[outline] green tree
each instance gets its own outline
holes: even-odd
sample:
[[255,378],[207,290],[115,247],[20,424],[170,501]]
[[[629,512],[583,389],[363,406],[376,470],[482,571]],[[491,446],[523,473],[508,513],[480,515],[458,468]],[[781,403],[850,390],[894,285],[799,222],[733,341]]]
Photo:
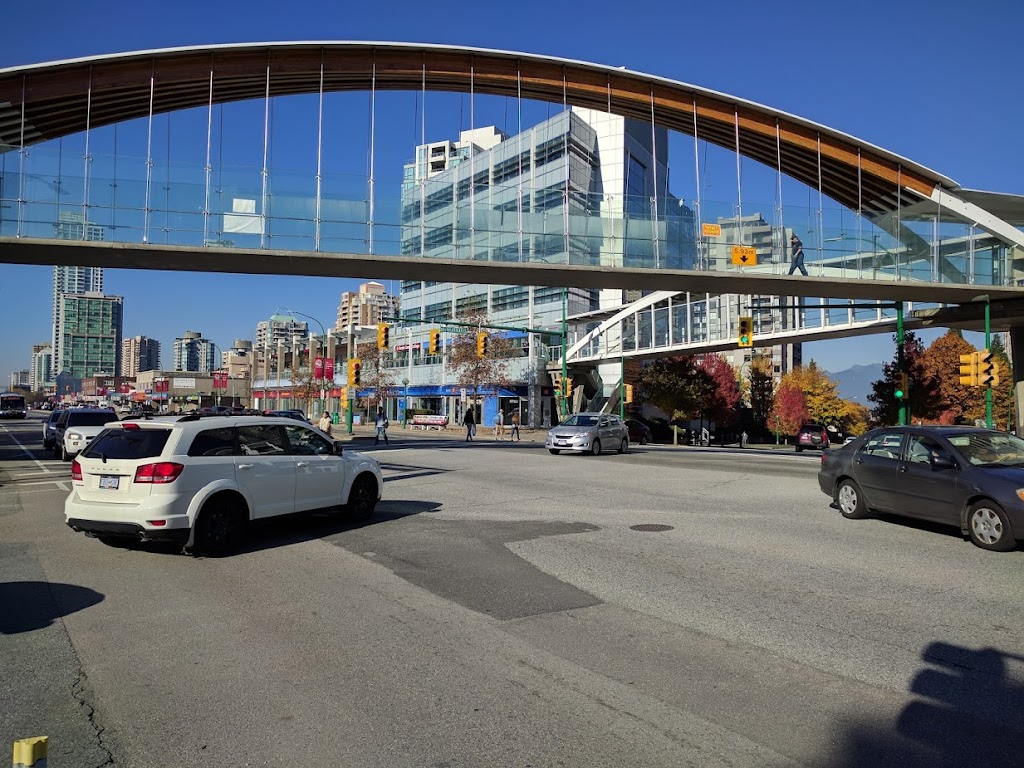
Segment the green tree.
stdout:
[[748,378],[749,389],[748,394],[754,428],[763,429],[769,428],[768,423],[774,397],[775,385],[773,371],[773,364],[771,355],[755,355],[751,361]]
[[656,360],[644,366],[640,376],[641,397],[646,402],[655,406],[668,415],[671,420],[694,417],[700,413],[701,405],[715,388],[715,382],[707,371],[697,365],[692,357],[670,357]]
[[[909,381],[909,397],[906,401],[913,419],[935,420],[942,414],[942,404],[938,382],[925,366],[923,344],[913,331],[904,334],[904,362]],[[898,349],[892,361],[883,365],[883,378],[872,383],[872,393],[868,395],[868,400],[876,405],[872,410],[872,416],[875,422],[883,424],[897,424],[900,403],[894,395],[898,371]]]

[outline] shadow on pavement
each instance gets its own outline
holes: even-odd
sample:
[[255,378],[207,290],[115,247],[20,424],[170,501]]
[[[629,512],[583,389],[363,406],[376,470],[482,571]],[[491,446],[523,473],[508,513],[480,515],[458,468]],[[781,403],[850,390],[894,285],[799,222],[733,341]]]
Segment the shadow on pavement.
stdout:
[[252,524],[244,539],[232,554],[235,555],[262,551],[328,537],[393,521],[427,512],[434,512],[441,508],[441,503],[418,500],[384,500],[379,503],[374,514],[368,521],[355,523],[350,521],[342,514],[332,511],[299,514],[274,518]]
[[[886,723],[860,723],[849,729],[837,759],[825,765],[849,768],[876,765],[954,768],[1019,768],[1024,761],[1024,657],[992,648],[973,649],[942,642],[934,642],[924,649],[922,656],[925,665],[912,680],[910,690],[917,698],[903,708],[893,726]],[[1010,661],[1019,664],[1016,675],[1009,667]]]
[[0,582],[0,634],[15,634],[37,630],[50,626],[56,619],[95,605],[104,600],[104,595],[88,588],[69,584],[38,581]]

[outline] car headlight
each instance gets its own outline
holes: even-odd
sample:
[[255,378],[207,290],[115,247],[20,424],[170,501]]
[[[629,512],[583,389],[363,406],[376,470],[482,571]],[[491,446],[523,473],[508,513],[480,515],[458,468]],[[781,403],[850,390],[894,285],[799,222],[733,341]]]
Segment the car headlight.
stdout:
[[72,440],[78,440],[82,439],[82,435],[78,433],[72,432],[67,432],[66,437]]
[[1017,489],[1015,492],[1018,497],[1022,500],[1024,500],[1024,488],[1020,488],[1022,489]]

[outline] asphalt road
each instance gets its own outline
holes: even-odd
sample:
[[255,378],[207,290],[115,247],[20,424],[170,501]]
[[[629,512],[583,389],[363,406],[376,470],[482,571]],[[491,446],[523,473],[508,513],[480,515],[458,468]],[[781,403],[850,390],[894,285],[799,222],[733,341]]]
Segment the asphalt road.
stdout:
[[1024,553],[989,554],[961,540],[957,532],[893,519],[843,520],[816,486],[819,456],[645,446],[623,456],[551,456],[538,444],[393,436],[390,448],[374,451],[386,476],[385,497],[372,524],[348,528],[329,515],[281,521],[259,528],[241,553],[221,559],[195,559],[158,548],[115,549],[72,532],[62,524],[69,468],[40,451],[39,422],[0,424],[0,741],[48,734],[52,766],[687,766],[1021,766],[1024,741]]

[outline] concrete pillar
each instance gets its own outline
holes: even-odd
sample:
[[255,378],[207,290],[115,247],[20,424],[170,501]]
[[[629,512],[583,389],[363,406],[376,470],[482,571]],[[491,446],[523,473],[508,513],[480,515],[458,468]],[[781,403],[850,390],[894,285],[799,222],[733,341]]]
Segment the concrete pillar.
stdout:
[[[1015,433],[1019,436],[1024,435],[1024,409],[1021,405],[1024,394],[1024,325],[1011,326],[1006,336],[1006,350],[1010,360],[1012,379],[1014,383],[1015,411]],[[1017,349],[1021,349],[1021,355],[1016,353]]]

